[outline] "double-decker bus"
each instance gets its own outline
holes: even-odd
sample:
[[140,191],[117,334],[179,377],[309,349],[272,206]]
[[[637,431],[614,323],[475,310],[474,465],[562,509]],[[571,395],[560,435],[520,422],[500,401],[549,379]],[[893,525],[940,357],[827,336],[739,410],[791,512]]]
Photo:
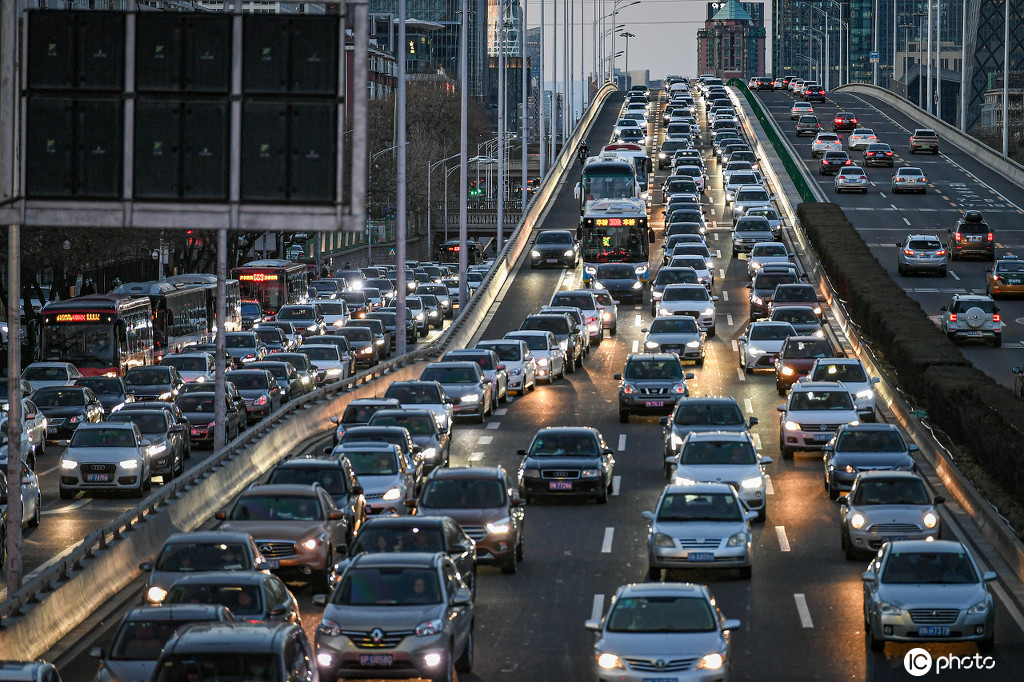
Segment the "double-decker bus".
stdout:
[[644,145],[620,142],[607,145],[602,149],[602,158],[608,158],[609,153],[617,158],[633,164],[637,182],[640,190],[640,198],[650,205],[652,192],[650,186],[653,165]]
[[152,364],[154,360],[154,342],[150,299],[146,297],[133,298],[116,295],[90,295],[46,304],[39,313],[42,319],[39,337],[40,359],[50,361],[63,361],[73,363],[84,376],[123,375],[129,367]]
[[209,328],[206,293],[202,286],[162,281],[149,281],[123,284],[112,291],[113,295],[140,297],[149,297],[152,313],[152,324],[154,344],[154,362],[160,362],[164,355],[188,344],[205,342],[209,334]]
[[168,277],[164,281],[176,284],[198,286],[203,289],[206,297],[207,319],[207,330],[211,335],[216,331],[219,319],[224,318],[224,330],[229,332],[242,330],[241,317],[241,293],[239,281],[235,279],[225,279],[225,309],[223,317],[217,313],[216,298],[217,279],[216,275],[208,273],[187,273]]
[[628,199],[640,199],[640,190],[636,178],[636,170],[633,162],[618,158],[615,152],[603,152],[598,156],[589,158],[583,168],[581,180],[575,188],[576,198],[580,200],[580,216],[581,224],[591,204],[605,200]]
[[584,285],[590,286],[598,264],[609,263],[626,263],[633,266],[641,282],[649,282],[649,235],[646,205],[640,199],[595,200],[588,207],[579,231],[582,252]]
[[267,317],[273,317],[283,305],[305,303],[308,299],[308,271],[304,264],[286,260],[267,259],[248,262],[231,270],[231,277],[239,281],[242,299],[257,301]]

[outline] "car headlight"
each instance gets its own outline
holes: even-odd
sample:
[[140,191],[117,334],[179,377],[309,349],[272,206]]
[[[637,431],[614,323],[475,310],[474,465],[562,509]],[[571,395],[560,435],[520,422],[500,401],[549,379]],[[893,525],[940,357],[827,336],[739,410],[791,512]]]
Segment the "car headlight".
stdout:
[[203,376],[199,376],[195,378],[196,383],[205,383],[207,377]]
[[721,669],[723,667],[725,660],[724,656],[720,653],[715,653],[707,654],[703,656],[696,666],[696,669],[717,670]]
[[658,547],[670,548],[676,546],[673,538],[666,534],[662,533],[655,533],[653,539],[654,545]]
[[855,398],[861,400],[866,400],[870,399],[874,397],[874,393],[872,389],[866,389],[856,393]]
[[303,548],[310,551],[315,550],[319,542],[319,538],[308,538],[300,543]]
[[655,350],[659,348],[660,346],[661,345],[656,342],[652,341],[646,341],[645,344],[645,348]]
[[119,467],[126,470],[134,470],[138,468],[139,464],[138,460],[134,459],[130,459],[126,460],[121,460],[118,464]]
[[550,361],[546,358],[538,358],[536,362],[539,367],[547,367]]
[[420,312],[415,315],[415,319],[419,321],[422,321],[424,318],[424,316],[422,312]]
[[531,257],[534,258],[540,258],[541,256],[540,252],[536,250],[532,250],[531,253]]
[[661,299],[663,295],[663,291],[657,290],[653,291],[652,292],[652,296],[655,300],[659,300]]
[[865,522],[865,519],[863,515],[859,513],[855,513],[850,519],[850,524],[852,528],[857,529],[862,528]]
[[392,487],[384,494],[382,499],[390,501],[391,500],[396,500],[401,497],[401,493],[398,487]]
[[895,605],[887,602],[881,601],[878,605],[879,614],[886,616],[898,616],[902,614],[902,609]]
[[924,515],[923,520],[925,527],[930,529],[935,528],[938,522],[938,518],[934,512],[930,511]]
[[660,315],[671,315],[672,311],[671,310],[667,308],[661,307],[658,311]]
[[792,367],[787,366],[783,366],[780,372],[783,376],[794,376],[794,371]]
[[423,459],[433,459],[437,457],[437,449],[433,447],[429,447],[422,450],[420,454]]
[[617,669],[626,669],[620,658],[616,655],[608,653],[596,654],[597,664],[600,668],[608,670]]
[[314,331],[318,329],[318,325],[314,323],[315,324],[311,324],[306,327],[307,331]]
[[443,631],[443,623],[440,618],[436,618],[421,623],[416,626],[415,631],[416,636],[424,637],[437,634]]
[[709,306],[702,311],[702,315],[709,316],[713,316],[715,313],[715,308]]
[[332,325],[336,327],[340,327],[344,326],[344,320],[339,318],[332,323]]
[[326,376],[339,376],[342,372],[341,368],[331,368],[326,370]]
[[968,615],[982,615],[986,614],[989,610],[989,606],[987,601],[982,601],[970,607],[967,611]]
[[81,422],[85,419],[84,415],[75,415],[71,417],[70,416],[69,423],[73,424]]
[[460,395],[462,404],[472,403],[476,403],[480,401],[480,396],[477,394],[470,394],[461,396]]
[[727,546],[734,547],[744,545],[748,542],[750,538],[749,534],[744,531],[735,534],[731,536],[727,542]]
[[605,289],[605,286],[599,281],[595,281],[594,286],[595,289]]
[[[438,313],[438,311],[432,310],[430,311],[429,311],[428,315],[432,317],[437,317]],[[382,339],[379,343],[383,343]]]
[[801,430],[800,424],[790,420],[786,420],[784,424],[784,429],[790,431],[797,431]]
[[740,486],[745,489],[754,489],[762,486],[764,481],[762,477],[758,476],[741,481]]
[[763,299],[756,295],[752,295],[750,301],[751,299],[751,302],[757,305],[762,305],[763,303]]
[[564,257],[571,257],[574,255],[574,251],[571,249],[567,249],[563,254]]
[[496,522],[491,522],[486,525],[488,532],[494,534],[501,534],[508,533],[511,529],[511,520],[506,518]]
[[813,310],[815,314],[820,316],[822,314],[822,310],[820,306],[814,306]]
[[583,469],[580,474],[581,478],[594,478],[599,477],[600,471],[596,469]]
[[632,286],[633,289],[642,289],[643,284],[639,281],[636,281]]
[[151,456],[159,455],[167,450],[167,446],[166,443],[160,443],[162,444],[152,445],[148,448],[148,454]]
[[168,391],[163,393],[162,393],[158,396],[157,400],[162,401],[170,400],[173,397],[172,392]]
[[73,460],[65,459],[61,459],[60,465],[62,470],[72,470],[78,467],[78,462]]
[[163,601],[167,594],[167,590],[158,586],[151,586],[147,591],[146,596],[147,600],[152,603],[159,603]]
[[342,630],[340,625],[334,621],[325,618],[321,620],[317,630],[319,633],[329,637],[335,637],[340,635]]
[[508,375],[511,376],[519,376],[524,372],[523,368],[512,368],[508,370]]
[[541,477],[539,469],[524,469],[523,474],[523,478],[528,478],[533,479]]

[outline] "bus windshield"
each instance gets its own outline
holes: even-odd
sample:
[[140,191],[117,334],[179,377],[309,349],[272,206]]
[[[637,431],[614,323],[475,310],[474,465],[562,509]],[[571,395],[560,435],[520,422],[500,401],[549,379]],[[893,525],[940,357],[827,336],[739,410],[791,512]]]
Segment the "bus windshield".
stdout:
[[588,173],[585,169],[582,183],[583,193],[587,201],[599,199],[618,199],[634,197],[634,179],[633,174],[627,171],[593,171]]
[[614,262],[646,262],[648,258],[648,238],[646,228],[641,226],[631,226],[627,227],[589,228],[584,232],[583,249],[584,261],[597,263]]
[[42,333],[43,337],[42,342],[47,354],[65,362],[69,362],[80,368],[92,368],[115,367],[119,364],[115,358],[113,330],[110,324],[55,323],[43,326]]

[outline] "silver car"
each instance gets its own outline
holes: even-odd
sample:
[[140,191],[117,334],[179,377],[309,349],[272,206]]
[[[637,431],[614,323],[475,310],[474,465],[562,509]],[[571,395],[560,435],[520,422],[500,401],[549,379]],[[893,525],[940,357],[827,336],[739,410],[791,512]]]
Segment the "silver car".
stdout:
[[692,432],[704,432],[717,431],[749,433],[749,429],[758,423],[758,419],[754,417],[745,418],[735,398],[730,396],[703,396],[699,397],[687,397],[680,399],[672,415],[659,421],[664,428],[663,435],[663,452],[666,459],[664,471],[666,478],[671,478],[672,469],[668,464],[668,458],[674,459],[687,435]]
[[765,206],[763,207],[755,207],[747,210],[745,215],[750,216],[757,216],[766,218],[769,222],[770,227],[776,240],[781,239],[782,219],[778,211],[774,208]]
[[841,546],[847,558],[853,560],[864,554],[875,554],[885,542],[904,540],[936,540],[940,538],[941,522],[936,506],[946,501],[942,496],[930,497],[921,476],[914,472],[874,470],[859,473],[848,495],[840,499]]
[[869,377],[863,364],[858,358],[818,358],[805,379],[816,381],[840,381],[845,385],[850,393],[861,420],[867,422],[876,422],[875,409],[875,392],[873,387],[881,381],[878,377]]
[[758,207],[770,207],[774,197],[766,189],[759,185],[746,185],[739,188],[733,201],[732,212],[732,216],[734,220],[746,214],[747,209]]
[[700,482],[724,482],[734,486],[747,510],[757,511],[759,521],[764,521],[766,513],[766,480],[763,467],[772,462],[771,458],[763,456],[758,453],[752,436],[747,432],[691,432],[684,440],[678,455],[671,462],[673,467],[672,480],[677,484]]
[[602,323],[605,329],[609,331],[610,335],[615,336],[617,332],[617,307],[618,303],[607,290],[595,290],[593,293],[598,303],[602,310],[601,315]]
[[331,456],[339,458],[344,457],[349,461],[364,491],[364,495],[370,514],[388,513],[404,514],[408,512],[404,501],[414,499],[417,493],[416,469],[397,445],[383,442],[351,442],[338,444],[332,451]]
[[507,374],[508,391],[516,392],[521,395],[536,388],[537,374],[536,360],[525,341],[514,339],[490,339],[478,341],[475,348],[493,351],[504,366]]
[[443,431],[450,431],[453,420],[453,402],[438,382],[396,381],[389,385],[383,397],[397,399],[402,406],[429,409],[433,412],[439,428]]
[[774,240],[774,234],[767,219],[762,217],[743,216],[736,219],[732,232],[732,254],[734,258],[740,253],[750,253],[754,245],[765,242],[770,242]]
[[714,337],[716,333],[716,311],[714,302],[718,300],[718,296],[711,296],[706,288],[701,284],[674,284],[665,287],[658,308],[658,316],[684,315],[695,318],[702,329],[706,331],[708,337]]
[[740,578],[751,578],[751,535],[749,522],[757,517],[757,512],[745,510],[735,490],[728,483],[690,483],[667,485],[663,492],[654,511],[643,511],[642,515],[648,522],[648,579],[660,580],[662,569],[694,568],[739,569]]
[[940,308],[943,313],[940,323],[940,329],[953,343],[961,343],[969,341],[978,341],[991,342],[994,347],[1002,346],[1002,334],[1004,325],[998,314],[1000,310],[991,297],[986,295],[954,294],[947,305]]
[[644,328],[640,331],[646,334],[644,341],[644,351],[653,353],[664,352],[674,353],[682,360],[693,360],[697,366],[703,366],[705,358],[705,347],[706,335],[699,327],[693,318],[672,316],[668,317],[655,318],[652,322],[650,328]]
[[491,349],[461,349],[448,351],[441,358],[441,362],[454,361],[470,361],[478,364],[483,375],[491,385],[492,399],[492,409],[497,409],[498,403],[503,403],[507,401],[509,380],[507,368]]
[[520,340],[525,342],[534,358],[536,367],[535,378],[544,380],[551,384],[556,378],[564,378],[566,355],[552,332],[541,331],[519,330],[507,333],[504,339],[511,340]]
[[751,374],[758,369],[769,369],[775,372],[775,363],[787,337],[799,335],[793,326],[786,322],[762,321],[755,321],[750,323],[745,333],[738,337],[737,342],[739,353],[739,364],[746,374]]
[[[762,241],[753,244],[748,255],[747,264],[747,272],[748,278],[752,278],[755,274],[767,265],[790,263],[791,255],[783,242],[777,241]],[[746,216],[746,220],[753,216]]]
[[939,540],[929,542],[907,540],[885,543],[862,575],[864,598],[864,618],[871,650],[882,651],[887,640],[905,642],[928,641],[975,641],[980,651],[990,652],[994,645],[994,600],[986,585],[998,577],[993,571],[982,572],[966,547],[959,542]]
[[771,309],[771,313],[767,321],[789,324],[796,331],[795,335],[806,336],[815,336],[821,338],[825,335],[820,319],[810,307],[795,305],[780,305]]
[[483,422],[487,415],[492,413],[494,404],[493,391],[491,384],[481,371],[477,362],[434,362],[425,366],[419,377],[419,381],[438,381],[449,396],[456,399],[454,409],[454,417],[473,416],[477,422]]
[[847,389],[841,383],[800,381],[794,384],[785,404],[776,406],[780,416],[780,451],[784,459],[792,459],[796,450],[821,450],[832,438],[836,430],[842,425],[859,422],[859,416]]
[[139,498],[151,487],[150,454],[151,443],[144,439],[138,427],[133,423],[112,424],[102,422],[81,424],[69,442],[60,441],[68,447],[61,455],[59,465],[59,494],[62,499],[69,499],[78,491],[126,491]]
[[891,190],[893,194],[906,191],[915,191],[923,194],[927,194],[927,178],[921,169],[916,167],[902,167],[896,171],[891,180]]
[[866,194],[868,190],[868,179],[863,169],[856,166],[847,166],[840,169],[836,174],[834,178],[834,189],[837,194],[846,191],[859,191]]
[[949,252],[937,235],[911,234],[906,237],[903,242],[896,242],[897,252],[897,265],[899,274],[904,277],[911,273],[926,272],[936,272],[944,278],[947,274],[949,259]]
[[725,620],[707,586],[690,583],[642,583],[621,586],[613,597],[610,611],[602,621],[587,620],[584,627],[599,634],[593,649],[597,679],[639,682],[656,679],[719,682],[729,680],[730,661],[730,632],[740,627],[739,620]]
[[472,595],[451,559],[441,553],[402,553],[359,554],[350,562],[332,595],[315,595],[313,604],[324,607],[322,619],[316,630],[316,658],[321,680],[412,677],[445,680],[453,680],[453,669],[465,674],[472,670],[474,650],[474,608]]

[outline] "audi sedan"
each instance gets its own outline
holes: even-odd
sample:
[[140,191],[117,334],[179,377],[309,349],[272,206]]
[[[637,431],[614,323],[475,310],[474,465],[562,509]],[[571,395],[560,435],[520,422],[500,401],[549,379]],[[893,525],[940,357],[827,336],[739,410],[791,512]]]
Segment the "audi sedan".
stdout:
[[520,497],[528,503],[535,497],[584,497],[593,499],[600,504],[606,503],[612,491],[615,461],[613,453],[598,430],[591,427],[546,427],[536,433],[529,448],[517,451],[523,458],[519,468],[518,479]]
[[873,130],[865,128],[857,128],[850,135],[848,143],[851,150],[865,149],[872,144],[877,143],[878,139]]
[[927,194],[927,179],[924,173],[920,168],[914,167],[902,167],[896,171],[891,180],[891,190],[893,193],[908,192],[919,192],[923,194]]
[[914,472],[874,470],[859,473],[848,495],[840,499],[841,546],[847,559],[854,560],[860,556],[876,553],[884,543],[902,540],[919,540],[934,541],[940,538],[941,521],[936,506],[945,502],[942,496],[930,497],[922,477]]
[[866,194],[868,190],[868,179],[863,169],[856,166],[846,166],[837,172],[834,179],[834,188],[836,193],[841,193],[847,191],[859,191]]
[[864,618],[871,650],[882,651],[886,641],[914,642],[923,641],[975,641],[980,651],[990,652],[994,645],[994,602],[987,585],[998,577],[993,571],[982,572],[966,547],[961,542],[937,540],[931,542],[906,540],[885,543],[862,575],[864,590]]
[[869,144],[864,150],[862,164],[867,167],[874,166],[894,167],[894,154],[889,144],[881,143]]
[[916,471],[916,465],[911,454],[918,451],[918,445],[907,444],[897,426],[890,424],[849,424],[840,426],[835,435],[824,447],[824,485],[831,500],[837,499],[842,491],[849,491],[858,473],[878,469],[889,471]]
[[730,664],[730,632],[740,628],[739,620],[725,620],[707,586],[690,583],[642,583],[621,586],[613,596],[611,609],[603,620],[587,620],[584,627],[597,633],[594,652],[596,678],[601,682],[620,681],[640,682],[655,679],[676,680],[680,679],[723,682],[728,679]]
[[844,166],[852,166],[852,161],[846,152],[840,151],[830,151],[824,153],[821,158],[819,164],[819,174],[824,175],[836,175]]

